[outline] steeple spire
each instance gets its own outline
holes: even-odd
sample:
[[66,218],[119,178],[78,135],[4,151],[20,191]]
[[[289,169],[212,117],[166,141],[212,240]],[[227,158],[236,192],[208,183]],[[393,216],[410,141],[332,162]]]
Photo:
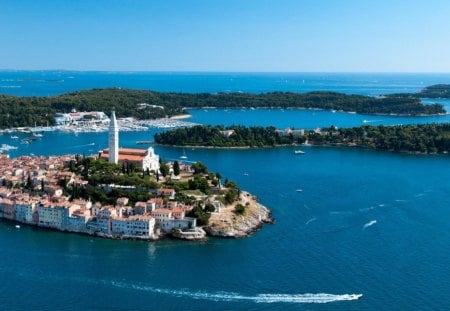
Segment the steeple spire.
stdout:
[[118,163],[119,155],[119,130],[114,110],[112,110],[111,115],[109,129],[109,163],[113,163],[117,164]]

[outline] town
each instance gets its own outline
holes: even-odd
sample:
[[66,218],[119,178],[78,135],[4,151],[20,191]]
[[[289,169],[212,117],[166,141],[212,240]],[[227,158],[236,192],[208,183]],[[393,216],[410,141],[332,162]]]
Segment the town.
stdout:
[[[206,237],[204,231],[196,225],[196,218],[184,216],[194,207],[175,201],[175,189],[156,189],[155,197],[144,202],[140,201],[135,203],[133,207],[128,205],[129,201],[128,197],[121,197],[117,199],[115,205],[103,205],[98,202],[94,204],[89,200],[83,199],[73,199],[69,196],[63,194],[62,182],[66,183],[65,187],[69,186],[78,187],[85,187],[87,183],[82,177],[68,170],[67,166],[75,160],[75,156],[45,157],[36,157],[24,156],[10,160],[7,155],[0,155],[0,173],[2,177],[0,191],[0,217],[6,219],[26,224],[66,231],[82,233],[114,238],[157,239],[163,234],[178,230],[180,235],[190,238],[197,239]],[[183,169],[189,172],[191,167],[183,165]],[[35,188],[39,191],[30,191]]]
[[[122,238],[154,240],[166,235],[189,240],[203,239],[207,236],[203,226],[209,225],[209,231],[221,236],[231,236],[219,230],[224,224],[232,227],[233,219],[243,218],[246,210],[251,211],[251,196],[247,193],[241,192],[235,183],[226,181],[222,186],[220,173],[213,174],[201,163],[188,164],[176,161],[163,163],[152,147],[145,149],[119,148],[119,128],[113,111],[109,127],[109,146],[98,154],[88,157],[73,155],[46,157],[26,156],[10,159],[8,155],[0,155],[0,218],[31,225],[63,231],[81,233],[111,238]],[[254,226],[259,226],[262,221],[270,217],[266,209],[258,205],[257,214],[251,212],[247,213],[256,219]],[[245,228],[249,232],[255,228]]]

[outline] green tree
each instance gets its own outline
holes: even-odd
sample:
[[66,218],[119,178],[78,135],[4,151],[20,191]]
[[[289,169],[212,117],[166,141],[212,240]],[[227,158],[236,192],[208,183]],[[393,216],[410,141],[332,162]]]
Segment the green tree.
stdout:
[[175,176],[179,176],[180,172],[180,166],[178,161],[175,161],[173,165],[173,169],[174,173]]
[[240,215],[244,215],[246,211],[244,206],[241,204],[237,204],[235,207],[234,212],[235,214]]
[[166,177],[169,173],[170,169],[168,165],[166,164],[168,163],[162,162],[161,161],[160,167],[160,171],[163,177]]

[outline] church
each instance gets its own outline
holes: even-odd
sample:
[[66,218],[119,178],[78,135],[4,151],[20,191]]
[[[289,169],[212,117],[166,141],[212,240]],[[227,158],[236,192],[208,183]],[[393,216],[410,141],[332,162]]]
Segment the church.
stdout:
[[144,170],[148,170],[156,172],[159,170],[159,156],[154,153],[154,150],[151,146],[147,149],[123,148],[119,148],[119,129],[114,111],[112,111],[110,121],[108,138],[109,140],[109,148],[102,150],[99,157],[106,160],[110,163],[120,164],[123,163],[131,163]]

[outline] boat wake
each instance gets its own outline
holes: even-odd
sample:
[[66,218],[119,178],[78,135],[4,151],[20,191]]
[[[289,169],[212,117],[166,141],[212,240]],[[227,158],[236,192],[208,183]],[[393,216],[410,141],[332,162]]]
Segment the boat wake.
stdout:
[[312,222],[316,220],[315,216],[314,218],[309,219],[305,224],[306,225],[307,225]]
[[363,229],[365,229],[376,224],[378,222],[375,220],[373,220],[367,223],[363,226]]
[[124,288],[173,296],[178,297],[184,297],[194,299],[217,301],[237,302],[240,301],[252,301],[256,303],[328,303],[332,302],[357,300],[361,298],[363,294],[345,294],[339,295],[323,293],[311,294],[313,293],[297,294],[261,294],[253,296],[249,296],[231,292],[221,292],[211,293],[200,291],[178,290],[164,289],[147,286],[133,285],[120,282],[113,282],[112,285],[116,287]]
[[[233,292],[217,291],[218,292],[197,291],[193,291],[186,289],[177,289],[159,288],[139,283],[134,284],[129,282],[81,277],[72,277],[43,274],[29,271],[19,271],[18,275],[25,278],[29,278],[47,280],[52,280],[66,284],[68,280],[86,285],[89,284],[116,288],[170,296],[170,297],[194,299],[195,300],[205,300],[219,302],[236,302],[247,301],[257,303],[267,303],[265,304],[275,303],[322,304],[343,301],[350,301],[359,299],[364,295],[360,294],[340,294],[318,293],[290,294],[267,294],[245,295]],[[0,265],[0,272],[3,269]]]

